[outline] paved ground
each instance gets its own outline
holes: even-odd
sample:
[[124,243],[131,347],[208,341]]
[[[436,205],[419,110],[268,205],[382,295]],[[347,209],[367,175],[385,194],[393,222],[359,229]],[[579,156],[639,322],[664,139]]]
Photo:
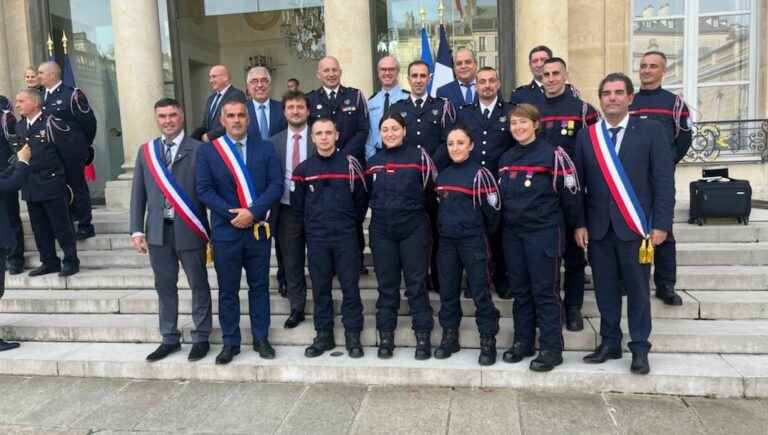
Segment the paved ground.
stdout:
[[533,434],[564,433],[575,434],[674,433],[678,435],[700,433],[768,434],[768,400],[690,398],[684,397],[610,394],[546,394],[526,391],[407,387],[378,387],[322,385],[148,381],[54,377],[5,377],[0,378],[0,433],[70,433],[75,434],[148,433],[339,434]]

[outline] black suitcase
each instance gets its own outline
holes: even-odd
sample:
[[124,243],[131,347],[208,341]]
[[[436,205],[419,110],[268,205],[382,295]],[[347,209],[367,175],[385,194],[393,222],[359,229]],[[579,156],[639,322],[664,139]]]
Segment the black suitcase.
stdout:
[[689,223],[702,225],[707,218],[736,218],[738,222],[747,225],[751,211],[751,201],[752,191],[749,181],[720,177],[710,180],[698,180],[690,183],[690,200]]

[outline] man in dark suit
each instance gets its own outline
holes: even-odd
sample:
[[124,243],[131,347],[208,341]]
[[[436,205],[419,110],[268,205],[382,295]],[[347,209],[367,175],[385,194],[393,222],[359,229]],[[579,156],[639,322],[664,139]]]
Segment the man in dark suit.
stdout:
[[[663,243],[672,227],[674,207],[674,189],[673,162],[668,136],[657,122],[628,116],[634,92],[631,79],[621,73],[611,73],[600,82],[599,93],[604,120],[580,131],[576,145],[575,162],[584,193],[583,205],[575,232],[576,243],[583,248],[587,248],[594,277],[596,298],[601,317],[600,328],[601,342],[595,351],[584,357],[586,363],[602,363],[609,359],[619,359],[622,355],[622,333],[620,325],[622,315],[621,284],[626,289],[628,300],[628,318],[631,341],[627,344],[632,353],[631,373],[646,374],[650,371],[648,355],[651,345],[648,340],[651,330],[651,317],[649,295],[650,262],[641,260],[639,254],[644,237],[654,246]],[[620,195],[613,196],[618,189],[609,189],[609,183],[618,184],[618,177],[606,175],[601,168],[607,168],[614,157],[594,151],[593,144],[600,134],[605,140],[605,150],[614,145],[615,152],[626,175],[627,189],[634,191],[636,200],[627,201]],[[643,222],[642,235],[632,219],[624,220],[627,213],[622,210],[638,210],[637,215],[647,216],[648,222]]]
[[309,103],[307,98],[302,92],[289,92],[283,96],[282,104],[289,128],[271,137],[270,141],[275,147],[278,159],[283,169],[285,185],[281,199],[275,207],[276,214],[277,250],[278,259],[285,271],[286,291],[291,307],[290,314],[283,327],[290,329],[295,327],[305,319],[305,309],[307,290],[305,275],[305,257],[306,241],[302,214],[293,208],[290,201],[291,179],[294,169],[311,155],[313,148],[308,126]]
[[250,69],[247,75],[247,82],[248,94],[251,98],[248,104],[249,117],[251,121],[249,125],[248,135],[259,136],[262,140],[267,140],[272,136],[286,129],[287,125],[281,102],[271,99],[271,77],[269,71],[264,66],[258,66]]
[[478,66],[474,53],[468,48],[459,48],[454,55],[454,73],[456,80],[444,85],[437,89],[436,96],[448,99],[458,109],[465,105],[472,104],[476,101],[476,87],[475,85]]
[[225,130],[221,123],[220,118],[221,109],[224,103],[231,101],[235,101],[246,102],[246,97],[243,91],[231,85],[231,81],[230,74],[227,67],[223,65],[214,65],[209,72],[209,84],[213,92],[207,99],[203,112],[203,120],[199,132],[203,141],[211,141],[225,134]]
[[531,82],[517,87],[512,93],[510,97],[510,104],[520,104],[525,103],[532,104],[539,109],[544,100],[544,91],[543,80],[544,66],[546,61],[553,57],[553,53],[551,49],[544,45],[539,45],[532,48],[529,52],[529,68],[533,77]]
[[[22,273],[24,264],[24,255],[23,230],[20,213],[18,189],[0,192],[0,203],[3,203],[6,210],[9,227],[9,232],[12,236],[7,239],[16,241],[9,249],[6,261],[9,274],[14,275]],[[0,94],[0,171],[4,170],[10,166],[12,155],[10,141],[15,139],[16,120],[12,112],[12,108],[8,99]]]
[[[216,360],[216,364],[228,364],[240,351],[241,336],[239,327],[240,313],[239,293],[241,273],[245,268],[248,285],[249,313],[255,351],[263,358],[274,358],[275,352],[267,338],[270,323],[269,276],[269,263],[271,244],[267,229],[262,223],[268,219],[269,211],[283,194],[283,176],[273,145],[256,137],[246,135],[249,122],[246,104],[236,101],[228,101],[221,108],[221,122],[226,131],[226,135],[200,147],[196,168],[198,198],[210,209],[214,260],[219,286],[219,316],[224,346]],[[230,167],[243,169],[231,173]]]
[[[17,124],[17,136],[31,147],[33,156],[30,162],[30,175],[22,190],[22,197],[26,202],[37,247],[40,254],[41,266],[31,271],[28,276],[37,276],[57,272],[62,276],[73,275],[79,271],[79,261],[77,257],[75,236],[68,206],[69,196],[65,179],[65,168],[60,156],[67,151],[62,149],[72,143],[68,135],[74,131],[62,120],[52,115],[44,115],[41,110],[42,99],[35,89],[25,88],[16,95],[16,109],[23,117]],[[58,242],[64,254],[63,263],[57,255],[54,240]]]
[[[17,162],[12,166],[7,168],[0,173],[0,194],[4,194],[18,191],[27,180],[29,173],[29,163],[31,156],[31,151],[29,147],[25,146],[16,154]],[[13,237],[2,237],[0,240],[0,298],[3,294],[5,289],[5,266],[6,256],[9,251],[13,249],[16,242]],[[0,234],[13,234],[5,206],[4,202],[0,200]],[[0,351],[8,350],[19,347],[19,343],[9,342],[0,339]]]
[[95,232],[92,223],[92,208],[90,194],[84,171],[86,166],[93,157],[93,151],[92,147],[97,128],[97,121],[85,95],[80,89],[73,88],[61,82],[61,70],[58,64],[52,60],[41,64],[38,69],[41,85],[45,88],[42,92],[43,102],[42,110],[45,115],[51,114],[65,121],[71,130],[66,136],[67,143],[60,147],[60,155],[64,165],[66,182],[72,191],[73,199],[70,209],[72,214],[72,220],[77,222],[77,231],[76,236],[79,241],[95,236]]
[[[149,254],[159,300],[159,322],[162,344],[146,358],[151,362],[159,360],[174,352],[181,350],[180,339],[181,335],[177,327],[178,311],[178,283],[179,261],[183,267],[192,291],[193,343],[188,359],[193,362],[202,359],[209,352],[209,336],[212,324],[211,298],[206,265],[206,255],[208,226],[205,208],[196,196],[195,173],[198,150],[202,143],[185,135],[183,110],[177,100],[164,98],[154,104],[155,118],[162,136],[144,144],[138,150],[134,170],[130,214],[130,231],[134,248],[141,254]],[[174,200],[165,195],[176,197],[169,189],[177,189],[188,210],[178,210],[172,204]],[[168,176],[173,182],[164,182],[154,161],[168,168]],[[200,228],[188,224],[189,211],[203,227],[204,233],[200,234]],[[147,159],[151,150],[146,147],[153,147],[155,159]]]

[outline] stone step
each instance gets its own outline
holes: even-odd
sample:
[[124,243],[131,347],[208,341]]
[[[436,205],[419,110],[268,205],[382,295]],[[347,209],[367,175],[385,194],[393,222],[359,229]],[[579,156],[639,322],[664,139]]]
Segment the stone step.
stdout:
[[688,291],[688,295],[698,302],[700,313],[700,318],[705,319],[730,319],[734,320],[765,319],[768,317],[768,292],[762,291],[747,292],[745,291],[727,291],[723,292],[713,291]]
[[[7,313],[52,314],[156,314],[159,310],[157,293],[153,290],[101,291],[97,290],[8,290],[0,301],[0,312]],[[653,317],[658,318],[699,319],[699,303],[684,292],[679,292],[684,302],[682,306],[672,307],[666,305],[656,298],[651,299]],[[707,317],[708,319],[755,318],[768,318],[768,303],[764,312],[755,317],[747,317],[747,307],[734,308],[715,306],[711,308],[715,314],[723,312],[723,317]],[[273,292],[270,296],[270,313],[277,315],[290,315],[290,305],[287,299]],[[371,315],[376,314],[377,290],[361,290],[364,314]],[[190,290],[179,290],[179,314],[192,314],[192,296]],[[599,314],[593,293],[586,293],[582,313],[587,317],[597,317]],[[503,317],[512,317],[513,300],[507,300],[494,297],[494,303]],[[470,317],[475,315],[474,301],[462,297],[461,302],[463,315]],[[440,307],[439,295],[430,291],[429,296],[433,309],[436,313]],[[244,314],[248,312],[247,291],[240,291],[241,309]],[[333,292],[335,313],[340,313],[341,291],[337,290]],[[213,313],[218,314],[218,305],[219,291],[211,291]],[[399,314],[405,316],[409,315],[408,302],[403,294]],[[312,314],[314,307],[311,292],[307,299],[305,314]],[[731,302],[725,300],[716,304],[727,305]],[[768,291],[765,298],[768,300]]]
[[[36,277],[30,277],[26,274],[7,276],[6,287],[14,289],[154,289],[154,280],[150,269],[144,268],[106,268],[104,269],[84,269],[78,274],[65,278],[52,274]],[[677,276],[677,288],[681,290],[768,290],[768,268],[761,266],[679,266]],[[375,274],[360,275],[359,285],[361,289],[377,289]],[[212,288],[218,288],[215,270],[209,270],[209,281]],[[270,288],[278,288],[273,267],[270,274]],[[182,271],[179,284],[181,288],[189,288]],[[246,287],[244,273],[241,282],[241,287]],[[333,284],[334,288],[339,288],[338,282],[334,277]],[[591,271],[587,267],[587,276],[591,277]],[[308,284],[311,288],[311,280],[307,277]]]
[[465,349],[445,360],[414,361],[412,348],[396,348],[393,359],[378,360],[375,348],[367,347],[363,358],[351,359],[344,355],[343,347],[336,348],[343,356],[334,356],[330,353],[311,359],[304,357],[304,346],[276,346],[277,359],[264,360],[246,346],[229,366],[215,365],[214,360],[221,347],[213,346],[207,357],[195,363],[186,361],[189,346],[159,362],[147,363],[144,358],[157,346],[152,344],[30,342],[13,351],[0,353],[0,373],[6,375],[76,376],[80,377],[262,382],[329,383],[376,385],[441,386],[489,388],[511,388],[553,392],[613,392],[715,397],[768,397],[768,357],[751,355],[650,353],[652,372],[645,377],[629,374],[629,356],[600,365],[589,365],[582,362],[583,352],[565,352],[563,365],[546,374],[530,372],[527,360],[517,364],[508,364],[501,361],[492,366],[482,367],[477,364],[478,350]]

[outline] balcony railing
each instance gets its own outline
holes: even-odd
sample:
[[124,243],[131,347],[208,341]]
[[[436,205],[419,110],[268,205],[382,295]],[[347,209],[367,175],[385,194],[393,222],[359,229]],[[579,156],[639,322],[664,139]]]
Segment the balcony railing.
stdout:
[[749,120],[707,121],[695,123],[691,147],[682,161],[689,163],[728,162],[760,161],[764,163],[768,160],[768,119],[751,119]]

